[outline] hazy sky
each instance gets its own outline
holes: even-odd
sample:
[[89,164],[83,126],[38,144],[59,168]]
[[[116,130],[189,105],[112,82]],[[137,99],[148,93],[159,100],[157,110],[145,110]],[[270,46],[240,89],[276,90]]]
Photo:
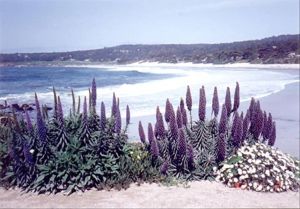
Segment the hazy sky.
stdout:
[[63,51],[83,49],[91,49],[122,44],[135,44],[140,43],[144,44],[163,43],[215,43],[254,39],[283,34],[299,34],[299,0],[0,0],[0,52],[29,52],[52,51]]

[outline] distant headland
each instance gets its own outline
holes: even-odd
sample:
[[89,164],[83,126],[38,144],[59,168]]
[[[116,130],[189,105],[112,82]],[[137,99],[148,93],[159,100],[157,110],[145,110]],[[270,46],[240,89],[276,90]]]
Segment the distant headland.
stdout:
[[29,65],[37,65],[61,63],[94,63],[117,64],[126,64],[138,62],[149,62],[172,63],[186,62],[199,63],[204,63],[223,64],[244,62],[255,64],[300,64],[300,49],[299,34],[293,35],[283,35],[270,37],[258,40],[254,40],[228,43],[210,44],[165,44],[145,45],[141,44],[133,45],[123,45],[112,47],[107,47],[99,49],[66,52],[24,53],[0,54],[0,66]]

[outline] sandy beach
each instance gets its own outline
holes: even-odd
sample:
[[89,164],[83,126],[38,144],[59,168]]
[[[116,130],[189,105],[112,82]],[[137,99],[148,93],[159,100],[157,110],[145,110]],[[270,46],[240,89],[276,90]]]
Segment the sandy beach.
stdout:
[[69,196],[65,196],[61,194],[55,195],[22,194],[17,190],[12,190],[6,191],[0,188],[0,207],[3,208],[246,208],[299,208],[299,192],[271,193],[262,193],[229,188],[217,182],[202,181],[189,183],[188,189],[182,186],[174,186],[168,187],[155,184],[144,184],[140,186],[132,185],[128,190],[114,191],[90,191],[83,193],[76,193]]

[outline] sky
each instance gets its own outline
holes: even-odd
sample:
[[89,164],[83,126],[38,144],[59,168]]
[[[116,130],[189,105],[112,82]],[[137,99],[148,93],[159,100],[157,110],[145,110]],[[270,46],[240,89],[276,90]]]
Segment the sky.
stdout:
[[173,43],[177,44],[204,43],[219,43],[257,39],[284,34],[299,34],[299,0],[0,0],[0,53],[31,52],[46,52],[94,49],[124,44],[164,44]]

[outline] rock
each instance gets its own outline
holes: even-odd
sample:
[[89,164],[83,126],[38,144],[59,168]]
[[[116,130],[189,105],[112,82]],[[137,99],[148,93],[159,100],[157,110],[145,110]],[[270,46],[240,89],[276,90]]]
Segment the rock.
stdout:
[[15,103],[16,104],[12,104],[11,107],[13,109],[16,111],[23,111],[23,110],[19,105]]
[[22,104],[21,106],[22,110],[25,110],[30,111],[34,110],[32,106],[28,104]]
[[53,109],[52,107],[48,107],[47,105],[46,109],[47,107],[47,111],[49,111]]

